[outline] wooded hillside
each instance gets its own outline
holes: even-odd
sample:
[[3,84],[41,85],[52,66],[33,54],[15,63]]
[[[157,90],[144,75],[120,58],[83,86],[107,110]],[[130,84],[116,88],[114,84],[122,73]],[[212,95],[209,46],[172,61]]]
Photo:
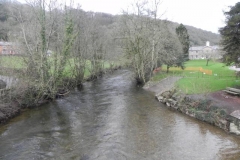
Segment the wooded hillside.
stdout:
[[[206,41],[209,41],[211,45],[218,45],[220,41],[220,35],[191,26],[185,25],[188,31],[188,33],[190,37],[190,46],[198,46],[205,45]],[[3,11],[5,12],[0,12],[0,17],[2,17],[0,20],[0,40],[9,41],[10,41],[11,35],[12,35],[11,30],[13,30],[17,23],[12,19],[10,11],[7,10],[7,6],[5,5],[12,5],[8,3],[9,4],[1,4],[0,7],[2,11],[5,10]],[[122,16],[120,15],[116,15],[116,16],[106,13],[96,13],[88,12],[84,14],[90,16],[92,16],[94,13],[95,19],[98,23],[99,24],[103,26],[108,26],[112,24],[117,22],[117,20]],[[170,31],[175,32],[176,27],[180,24],[174,22],[168,21]],[[18,5],[22,7],[22,8],[27,6],[19,4]],[[17,37],[11,37],[15,39]],[[84,12],[86,11],[81,11]]]
[[[191,26],[185,25],[188,31],[188,33],[190,37],[190,46],[203,46],[207,43],[205,42],[208,41],[210,42],[210,45],[218,45],[220,42],[221,37],[220,34],[213,33],[209,31],[207,31]],[[102,25],[109,25],[117,21],[121,16],[122,15],[119,15],[115,16],[110,14],[104,13],[95,13],[96,18],[100,23]],[[175,34],[175,30],[179,24],[175,22],[168,21],[168,26],[171,32]]]
[[[188,33],[190,37],[190,46],[203,46],[207,43],[205,42],[208,41],[210,42],[210,45],[218,45],[221,39],[220,34],[213,33],[209,31],[207,31],[191,26],[185,25],[188,31]],[[122,15],[119,15],[115,16],[110,14],[104,13],[95,13],[96,18],[97,18],[101,25],[109,25],[117,21],[121,16]],[[175,31],[175,30],[179,24],[175,22],[168,21],[168,26],[171,32],[174,33]]]

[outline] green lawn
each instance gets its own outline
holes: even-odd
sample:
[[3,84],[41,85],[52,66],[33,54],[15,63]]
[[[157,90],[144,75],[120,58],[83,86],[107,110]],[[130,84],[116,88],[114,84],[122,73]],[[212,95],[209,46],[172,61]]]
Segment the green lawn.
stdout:
[[[18,69],[22,69],[25,68],[24,57],[20,56],[0,56],[0,66],[6,68]],[[63,74],[67,77],[70,77],[72,74],[72,67],[74,64],[74,63],[73,59],[70,59],[68,63],[67,61],[67,64]],[[90,76],[90,74],[89,70],[91,66],[91,64],[89,60],[88,59],[86,63],[84,77],[86,77],[86,78]],[[110,68],[110,62],[104,62],[104,68]],[[51,64],[52,59],[53,58],[49,57],[49,61]],[[52,62],[52,66],[53,64],[55,62]],[[113,64],[117,64],[119,63],[115,63]],[[52,68],[51,70],[53,70]]]
[[[67,77],[70,77],[72,74],[72,68],[74,63],[72,58],[71,60],[70,58],[70,63],[67,63],[66,67],[64,71],[64,75]],[[84,73],[84,77],[86,78],[90,76],[90,74],[91,74],[89,70],[90,70],[91,66],[91,62],[88,60],[87,59]],[[104,62],[104,68],[106,69],[110,68],[110,63],[108,62]]]
[[170,70],[168,74],[166,74],[165,69],[166,71],[166,66],[162,67],[163,72],[161,72],[155,75],[155,76],[151,79],[155,81],[160,80],[169,76],[179,76],[184,77],[176,83],[176,87],[181,90],[188,94],[205,93],[213,92],[216,91],[221,90],[227,87],[231,87],[240,86],[240,77],[238,80],[235,76],[235,71],[231,70],[229,70],[228,66],[225,66],[225,64],[213,61],[208,62],[210,63],[206,67],[206,60],[192,60],[185,63],[185,67],[202,67],[203,69],[212,70],[212,75],[208,75],[198,71],[176,70],[176,68],[170,68]]
[[7,68],[11,68],[20,69],[24,67],[24,61],[23,57],[19,56],[0,56],[0,66]]
[[235,72],[231,70],[229,70],[229,66],[226,66],[225,64],[214,61],[209,61],[208,66],[206,66],[206,60],[192,60],[190,61],[189,61],[185,63],[185,67],[202,67],[204,69],[208,69],[213,71],[213,74],[215,74],[223,76],[231,75]]

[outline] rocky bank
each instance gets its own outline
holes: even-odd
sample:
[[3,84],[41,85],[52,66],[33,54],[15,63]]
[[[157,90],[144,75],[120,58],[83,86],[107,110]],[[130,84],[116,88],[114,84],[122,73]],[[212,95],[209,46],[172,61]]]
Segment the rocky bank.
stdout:
[[[197,119],[208,123],[218,127],[230,133],[233,133],[240,136],[240,97],[231,97],[231,95],[227,95],[220,91],[215,93],[211,93],[207,95],[200,94],[198,95],[186,95],[182,92],[174,88],[174,83],[182,77],[169,77],[158,82],[150,82],[145,85],[144,89],[154,92],[156,98],[159,102],[163,103],[168,107],[190,116]],[[229,98],[234,98],[234,102],[232,99]]]

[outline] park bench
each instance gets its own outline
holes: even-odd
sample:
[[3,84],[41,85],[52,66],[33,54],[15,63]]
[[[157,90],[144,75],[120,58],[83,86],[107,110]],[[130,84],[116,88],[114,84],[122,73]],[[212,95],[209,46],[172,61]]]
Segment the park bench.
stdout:
[[226,89],[222,91],[229,93],[230,94],[236,95],[240,95],[240,89],[233,88],[229,87],[226,87]]

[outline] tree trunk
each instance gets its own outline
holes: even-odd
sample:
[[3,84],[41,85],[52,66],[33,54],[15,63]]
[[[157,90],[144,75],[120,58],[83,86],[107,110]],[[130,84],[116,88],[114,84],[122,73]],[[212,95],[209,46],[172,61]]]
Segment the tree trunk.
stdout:
[[207,61],[206,66],[208,66],[209,60],[208,58]]
[[167,73],[169,73],[169,70],[170,66],[167,66]]

